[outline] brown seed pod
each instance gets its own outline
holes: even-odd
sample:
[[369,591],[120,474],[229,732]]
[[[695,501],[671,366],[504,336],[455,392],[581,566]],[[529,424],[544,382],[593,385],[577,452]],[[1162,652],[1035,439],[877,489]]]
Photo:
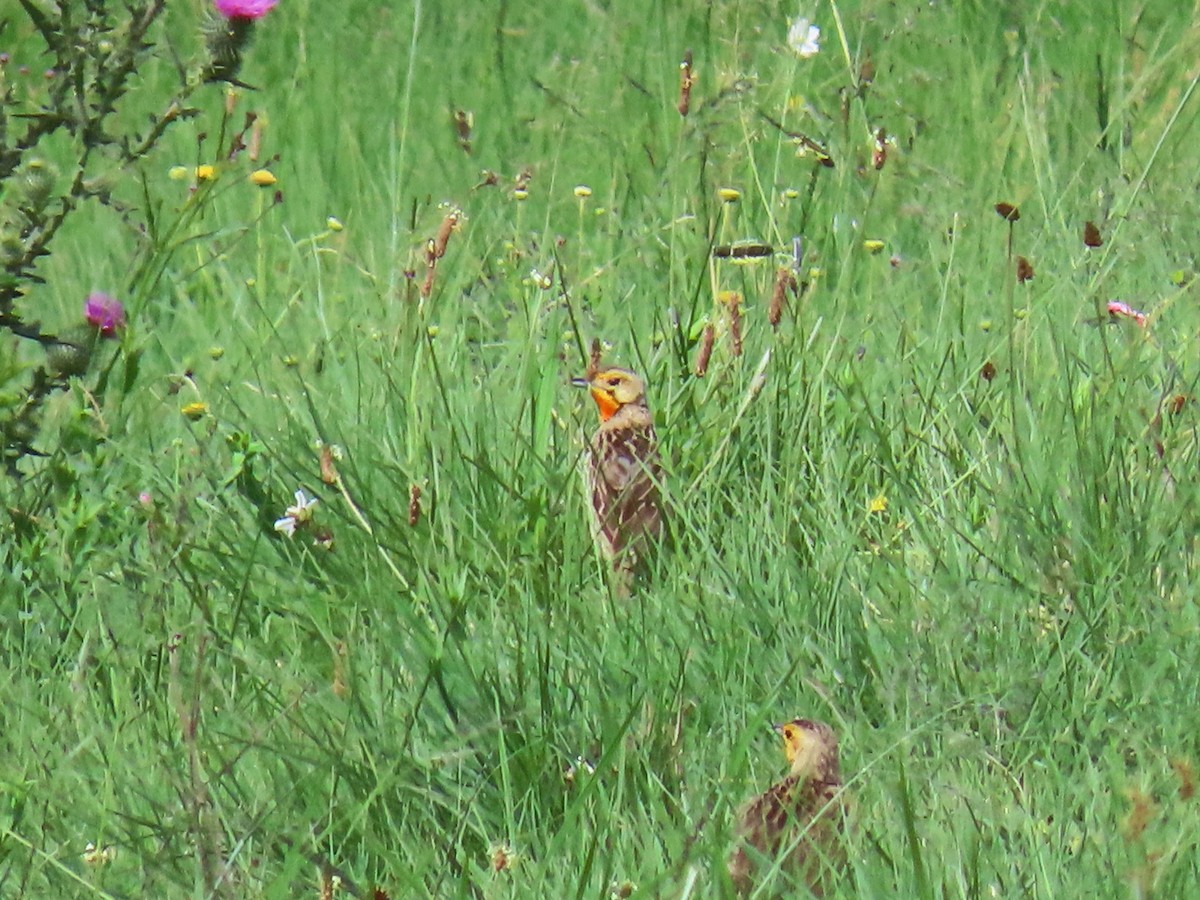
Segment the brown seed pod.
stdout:
[[872,165],[875,170],[882,170],[887,160],[888,151],[887,148],[887,135],[885,129],[879,128],[875,136],[872,154]]
[[457,109],[453,111],[453,123],[456,136],[460,148],[469,155],[472,151],[473,113],[467,110]]
[[436,252],[436,244],[434,238],[427,241],[425,254],[426,258],[426,275],[423,283],[421,287],[421,296],[427,298],[431,295],[435,278],[438,256]]
[[335,466],[333,448],[327,444],[323,444],[320,448],[319,462],[320,466],[320,475],[324,484],[333,486],[340,482],[340,476]]
[[1005,202],[997,202],[994,207],[997,214],[1010,223],[1016,223],[1020,218],[1020,212],[1018,206]]
[[729,328],[732,350],[734,357],[740,357],[743,353],[743,346],[741,298],[738,294],[736,299],[729,304]]
[[434,258],[441,259],[445,254],[451,234],[459,226],[461,219],[461,210],[454,208],[445,215],[434,239],[431,251]]
[[1083,231],[1083,241],[1086,246],[1092,248],[1097,248],[1103,245],[1103,240],[1099,228],[1090,220],[1085,223]]
[[1035,276],[1034,268],[1027,258],[1023,256],[1017,256],[1016,276],[1019,283],[1024,283],[1034,278]]
[[771,245],[756,241],[741,241],[731,244],[713,246],[712,253],[713,258],[740,260],[755,259],[769,256],[775,251]]
[[421,501],[422,491],[420,486],[414,483],[410,487],[410,493],[408,511],[408,523],[410,527],[415,527],[419,522],[422,512]]
[[779,268],[773,289],[768,311],[768,320],[772,327],[777,327],[782,319],[786,303],[786,297],[789,290],[795,292],[797,288],[796,279],[790,268],[785,266]]
[[680,80],[679,99],[677,105],[678,112],[683,118],[688,116],[690,109],[690,95],[696,79],[692,66],[693,56],[691,49],[687,49],[684,54],[683,60],[680,65]]

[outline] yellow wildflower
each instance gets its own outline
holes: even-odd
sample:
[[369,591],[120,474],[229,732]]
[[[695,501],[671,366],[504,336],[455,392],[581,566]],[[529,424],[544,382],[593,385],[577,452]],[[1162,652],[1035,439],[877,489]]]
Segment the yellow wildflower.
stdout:
[[208,411],[208,406],[205,402],[199,401],[195,401],[184,405],[181,409],[181,414],[190,420],[196,421],[207,415]]

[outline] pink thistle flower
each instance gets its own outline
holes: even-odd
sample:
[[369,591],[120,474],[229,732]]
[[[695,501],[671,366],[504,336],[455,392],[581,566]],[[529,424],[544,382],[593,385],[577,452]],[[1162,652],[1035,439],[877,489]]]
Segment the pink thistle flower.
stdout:
[[1115,318],[1119,317],[1130,318],[1134,320],[1141,327],[1146,327],[1147,321],[1147,315],[1142,311],[1133,308],[1126,303],[1116,300],[1107,302],[1107,310],[1111,317]]
[[125,327],[126,321],[124,308],[120,301],[102,292],[92,292],[88,297],[85,304],[84,313],[85,318],[88,323],[99,330],[100,334],[105,337],[112,337],[116,335],[117,331]]
[[257,19],[263,17],[275,6],[278,0],[215,0],[216,9],[224,18]]

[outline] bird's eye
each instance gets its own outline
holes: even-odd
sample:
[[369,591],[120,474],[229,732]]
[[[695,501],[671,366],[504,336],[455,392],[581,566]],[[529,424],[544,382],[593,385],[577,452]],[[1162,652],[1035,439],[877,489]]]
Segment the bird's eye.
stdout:
[[610,388],[614,388],[618,386],[620,382],[620,378],[613,377],[609,379],[607,383]]

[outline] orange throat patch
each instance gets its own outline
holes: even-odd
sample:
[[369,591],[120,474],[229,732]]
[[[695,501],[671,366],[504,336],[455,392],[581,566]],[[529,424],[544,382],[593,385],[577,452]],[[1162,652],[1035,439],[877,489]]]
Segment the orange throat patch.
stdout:
[[617,411],[621,406],[610,394],[592,387],[590,392],[598,408],[600,420],[603,422],[608,421]]

